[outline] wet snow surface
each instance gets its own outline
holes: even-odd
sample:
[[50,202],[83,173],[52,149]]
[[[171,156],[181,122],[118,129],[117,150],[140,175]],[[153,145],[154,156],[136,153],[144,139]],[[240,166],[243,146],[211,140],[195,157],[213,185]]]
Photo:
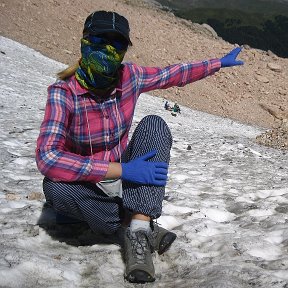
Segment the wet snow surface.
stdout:
[[[159,220],[163,226],[174,231],[179,236],[167,254],[153,256],[156,270],[156,282],[142,286],[151,287],[288,287],[288,174],[287,153],[256,145],[253,138],[263,131],[256,127],[247,126],[225,119],[198,112],[182,107],[182,114],[175,117],[163,109],[163,100],[146,95],[141,95],[134,121],[135,125],[145,115],[154,113],[163,117],[171,128],[174,138],[166,197],[163,206],[163,214]],[[42,196],[42,176],[37,170],[34,160],[34,149],[40,123],[43,117],[47,86],[54,81],[54,73],[65,66],[41,55],[37,52],[1,36],[0,41],[1,128],[0,139],[1,144],[0,163],[1,168],[0,197],[0,287],[135,287],[123,280],[124,265],[117,240],[94,234],[85,227],[79,228],[69,225],[44,229],[36,225],[44,202]],[[188,144],[193,149],[187,150]]]

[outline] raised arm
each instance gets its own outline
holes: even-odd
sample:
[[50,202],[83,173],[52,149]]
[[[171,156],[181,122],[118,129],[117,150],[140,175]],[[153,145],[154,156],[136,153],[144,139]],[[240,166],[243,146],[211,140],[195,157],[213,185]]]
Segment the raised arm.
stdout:
[[175,86],[181,87],[206,77],[212,75],[220,69],[221,63],[219,59],[213,59],[201,62],[189,63],[184,63],[171,65],[164,68],[154,67],[150,67],[136,66],[136,74],[138,77],[138,81],[139,89],[141,93],[146,92],[157,89],[166,89]]
[[241,47],[237,47],[223,57],[219,59],[212,59],[204,61],[199,62],[183,63],[171,65],[164,68],[154,67],[150,67],[136,66],[135,70],[138,77],[138,82],[140,93],[146,92],[157,89],[164,89],[169,88],[175,86],[181,87],[193,82],[200,80],[208,76],[212,75],[216,72],[221,68],[226,67],[230,67],[238,65],[243,65],[244,62],[236,59],[238,55],[241,51]]

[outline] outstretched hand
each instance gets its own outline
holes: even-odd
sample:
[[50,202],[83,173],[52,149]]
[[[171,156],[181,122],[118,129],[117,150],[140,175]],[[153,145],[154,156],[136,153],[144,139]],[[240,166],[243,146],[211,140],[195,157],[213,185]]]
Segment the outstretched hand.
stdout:
[[240,52],[241,52],[242,48],[238,47],[236,48],[235,48],[226,55],[220,59],[221,63],[221,68],[226,67],[230,67],[239,65],[243,65],[244,63],[244,62],[240,60],[236,60],[237,57]]

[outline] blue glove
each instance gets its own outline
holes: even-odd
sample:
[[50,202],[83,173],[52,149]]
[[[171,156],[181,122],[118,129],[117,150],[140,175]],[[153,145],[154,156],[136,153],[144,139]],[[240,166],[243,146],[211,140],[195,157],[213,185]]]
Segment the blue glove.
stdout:
[[157,152],[153,150],[144,155],[133,160],[127,163],[121,163],[122,167],[122,179],[131,182],[139,184],[153,185],[158,186],[164,186],[166,185],[168,169],[168,164],[165,162],[148,162],[148,160],[155,156]]
[[243,65],[244,63],[243,61],[237,60],[236,59],[239,53],[241,52],[242,48],[238,47],[234,49],[226,55],[220,59],[221,63],[221,68],[226,67],[236,66],[239,65]]

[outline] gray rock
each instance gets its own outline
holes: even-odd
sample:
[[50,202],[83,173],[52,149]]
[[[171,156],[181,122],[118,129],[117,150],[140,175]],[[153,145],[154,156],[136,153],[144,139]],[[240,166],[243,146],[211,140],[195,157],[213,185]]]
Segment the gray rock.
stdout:
[[273,63],[269,63],[268,62],[267,67],[273,71],[277,72],[281,72],[282,71],[282,67],[280,65]]

